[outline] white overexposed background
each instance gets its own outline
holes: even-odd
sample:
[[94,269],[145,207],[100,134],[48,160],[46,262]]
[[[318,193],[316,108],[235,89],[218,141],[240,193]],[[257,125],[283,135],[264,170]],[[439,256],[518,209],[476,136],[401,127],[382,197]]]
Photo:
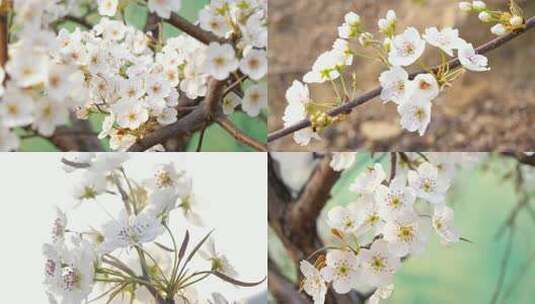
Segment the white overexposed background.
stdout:
[[[0,153],[0,269],[0,303],[48,303],[42,283],[44,266],[42,244],[50,240],[52,222],[55,215],[55,205],[65,210],[69,218],[69,228],[82,230],[91,226],[96,228],[110,219],[106,212],[116,215],[121,206],[120,199],[108,194],[100,196],[97,203],[88,202],[76,207],[71,195],[72,188],[78,178],[76,173],[68,174],[63,171],[60,159],[67,154],[57,153]],[[185,222],[178,210],[172,220],[172,228],[180,244],[186,229],[190,229],[192,243],[198,241],[213,228],[217,249],[225,253],[238,272],[240,281],[257,281],[267,276],[267,207],[266,155],[261,153],[132,153],[125,167],[127,174],[138,181],[149,178],[156,164],[173,161],[177,168],[186,169],[193,178],[194,191],[199,199],[201,206],[200,213],[207,226],[203,228],[193,227]],[[239,288],[214,278],[197,285],[201,297],[207,297],[211,292],[218,291],[230,299],[246,299],[254,297],[257,303],[266,302],[258,299],[266,295],[267,283],[251,288]],[[199,258],[193,267],[206,267],[206,263]],[[161,237],[162,242],[170,243],[167,238]]]

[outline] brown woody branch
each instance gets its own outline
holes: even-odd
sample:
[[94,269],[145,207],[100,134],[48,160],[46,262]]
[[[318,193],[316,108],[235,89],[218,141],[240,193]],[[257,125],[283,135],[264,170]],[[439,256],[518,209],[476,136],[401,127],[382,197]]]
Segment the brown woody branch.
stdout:
[[8,48],[9,38],[8,11],[8,5],[7,3],[3,5],[7,7],[2,7],[2,11],[0,13],[0,63],[3,68],[8,59]]
[[[73,125],[69,127],[59,127],[53,135],[48,138],[59,150],[64,151],[96,152],[103,150],[100,140],[92,132],[90,124],[87,120],[81,120],[71,115]],[[78,136],[81,134],[86,134],[86,136]]]
[[317,224],[317,219],[328,200],[331,196],[330,192],[340,177],[340,172],[335,172],[330,166],[330,157],[324,157],[317,166],[312,174],[298,199],[292,205],[288,212],[288,229],[289,237],[295,245],[299,247],[305,255],[303,258],[307,256],[322,246],[318,235]]
[[195,132],[200,130],[206,127],[213,122],[214,115],[213,110],[214,105],[217,105],[221,98],[223,91],[223,82],[213,79],[209,81],[208,89],[208,93],[203,103],[202,103],[193,111],[173,124],[159,129],[145,136],[130,147],[128,151],[133,152],[137,152],[144,151],[154,146],[163,142],[172,137],[180,135],[190,136]]
[[172,13],[170,19],[166,20],[167,22],[183,31],[185,33],[205,44],[209,44],[211,42],[224,42],[225,40],[209,32],[204,30],[188,21],[188,20],[177,14]]
[[333,171],[329,166],[329,158],[325,157],[320,162],[310,177],[306,185],[297,198],[293,198],[290,192],[280,178],[277,168],[277,163],[270,156],[269,160],[268,177],[269,184],[268,189],[269,202],[268,207],[268,220],[270,225],[282,242],[286,248],[290,257],[296,263],[305,258],[321,246],[321,241],[318,234],[316,222],[319,216],[321,211],[330,197],[330,191],[339,177],[339,173]]
[[[535,27],[535,17],[532,17],[527,20],[525,28],[515,31],[503,36],[494,39],[476,48],[476,52],[480,54],[484,54],[501,46],[515,38],[527,32]],[[329,111],[328,114],[333,117],[343,113],[349,113],[352,109],[369,101],[380,95],[381,87],[379,86],[365,93],[353,100],[345,103]],[[310,127],[311,123],[309,119],[304,119],[288,127],[280,129],[269,134],[268,137],[268,143],[278,139],[293,133],[304,128]],[[460,66],[460,62],[457,58],[449,61],[450,70]],[[419,74],[426,73],[428,72],[422,70],[411,74],[410,76],[413,77]],[[438,66],[433,69],[438,69]]]

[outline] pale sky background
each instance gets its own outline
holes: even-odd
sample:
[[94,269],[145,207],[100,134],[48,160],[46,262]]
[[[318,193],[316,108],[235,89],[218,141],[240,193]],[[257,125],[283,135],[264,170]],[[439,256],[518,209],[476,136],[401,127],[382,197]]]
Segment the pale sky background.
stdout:
[[[3,207],[0,212],[0,268],[2,273],[0,280],[2,303],[48,303],[42,285],[44,264],[41,246],[50,240],[51,224],[55,214],[55,205],[67,211],[71,229],[85,229],[89,226],[98,227],[109,218],[106,211],[115,216],[120,208],[120,200],[110,195],[101,196],[98,203],[90,203],[74,208],[71,190],[77,178],[76,174],[67,174],[62,170],[60,160],[64,153],[0,153],[0,167],[1,203]],[[240,275],[239,279],[247,281],[259,281],[267,275],[267,206],[266,155],[260,153],[144,153],[132,155],[125,167],[129,176],[139,181],[151,176],[152,169],[157,164],[173,161],[177,168],[186,169],[193,178],[194,190],[201,202],[200,214],[207,225],[206,229],[192,227],[183,220],[178,211],[171,221],[177,242],[181,242],[186,228],[190,229],[192,241],[199,241],[211,228],[215,229],[214,235],[217,249],[225,253]],[[266,283],[254,288],[238,288],[216,279],[210,279],[199,285],[199,293],[206,295],[214,291],[220,292],[230,299],[240,299],[249,297],[265,291],[267,287]],[[199,257],[198,262],[199,270],[205,270],[206,264]],[[170,245],[169,238],[163,237],[162,242]]]

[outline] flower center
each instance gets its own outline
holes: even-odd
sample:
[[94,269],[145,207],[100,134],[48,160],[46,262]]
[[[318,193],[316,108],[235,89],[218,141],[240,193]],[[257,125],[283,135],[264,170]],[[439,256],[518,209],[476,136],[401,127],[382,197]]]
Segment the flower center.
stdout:
[[381,272],[386,266],[386,259],[383,257],[379,255],[377,255],[373,257],[371,263],[370,263],[373,270],[374,270],[377,272]]
[[400,226],[398,232],[398,238],[403,241],[406,242],[407,242],[411,241],[414,237],[415,230],[413,226],[409,225],[405,225],[407,226]]

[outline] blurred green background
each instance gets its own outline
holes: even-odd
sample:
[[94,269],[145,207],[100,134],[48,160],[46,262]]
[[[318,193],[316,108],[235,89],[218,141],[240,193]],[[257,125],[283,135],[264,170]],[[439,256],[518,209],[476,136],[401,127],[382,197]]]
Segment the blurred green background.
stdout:
[[[251,148],[238,142],[219,126],[214,124],[206,129],[203,141],[202,151],[253,151]],[[267,132],[266,118],[267,112],[263,111],[257,118],[252,118],[241,112],[232,114],[230,118],[238,128],[250,136],[262,142],[266,142]],[[148,11],[146,7],[131,2],[125,10],[125,19],[128,24],[134,26],[139,29],[143,29],[147,19]],[[34,152],[41,151],[46,152],[59,151],[49,140],[42,138],[29,138],[23,140],[20,150],[26,152]],[[198,18],[198,12],[210,1],[206,0],[196,0],[192,1],[184,1],[181,9],[178,13],[192,22],[196,22]],[[178,35],[182,32],[168,23],[164,23],[164,38],[167,39]],[[96,133],[100,132],[103,117],[95,115],[91,117],[91,122],[93,129]],[[195,151],[197,147],[199,139],[199,133],[195,133],[191,138],[187,146],[187,151]],[[93,24],[98,22],[99,18],[98,14],[94,13],[87,18]],[[60,26],[73,30],[77,24],[70,22],[66,22]],[[108,140],[103,140],[102,143],[105,150],[109,150]]]
[[[507,232],[499,240],[495,240],[495,234],[516,204],[518,196],[511,182],[502,177],[513,168],[514,162],[508,159],[496,157],[489,162],[489,168],[460,171],[447,202],[455,211],[455,223],[462,235],[474,243],[461,242],[449,247],[443,247],[435,233],[423,255],[412,257],[403,263],[395,278],[395,287],[393,297],[385,303],[437,304],[448,303],[490,303],[500,274],[502,260],[507,246]],[[511,255],[509,260],[501,297],[496,303],[519,304],[534,303],[535,265],[535,223],[526,208],[518,214]],[[348,190],[348,186],[360,172],[371,162],[369,154],[359,153],[356,166],[345,172],[332,191],[333,198],[329,201],[323,213],[336,205],[350,203],[356,196]],[[292,280],[295,265],[285,256],[282,245],[270,230],[269,250],[271,255]],[[321,236],[326,236],[325,213],[319,220]],[[390,163],[384,159],[385,170]]]

